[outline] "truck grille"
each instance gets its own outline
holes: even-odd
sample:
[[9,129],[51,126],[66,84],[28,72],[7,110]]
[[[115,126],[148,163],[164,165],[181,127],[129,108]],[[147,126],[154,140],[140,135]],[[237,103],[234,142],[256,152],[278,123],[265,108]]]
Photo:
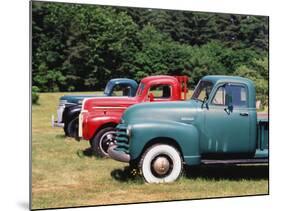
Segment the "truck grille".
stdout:
[[124,124],[120,124],[115,128],[117,129],[116,138],[116,142],[117,148],[116,146],[115,150],[120,151],[122,151],[126,153],[129,153],[129,137],[128,137],[126,132],[127,126]]
[[60,104],[57,109],[57,116],[58,120],[57,118],[58,123],[61,123],[62,122],[62,118],[65,107],[65,105],[64,104]]

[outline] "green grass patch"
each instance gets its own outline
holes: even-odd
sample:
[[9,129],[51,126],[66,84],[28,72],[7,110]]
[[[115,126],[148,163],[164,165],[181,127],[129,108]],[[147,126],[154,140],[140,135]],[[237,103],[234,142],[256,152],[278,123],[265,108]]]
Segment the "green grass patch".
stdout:
[[145,184],[139,175],[130,175],[127,164],[118,162],[110,159],[99,159],[86,153],[89,146],[88,141],[82,141],[78,142],[71,138],[66,138],[63,134],[63,130],[59,128],[51,128],[51,115],[56,113],[59,97],[65,93],[40,93],[40,104],[32,106],[32,209],[43,208],[72,206],[95,205],[142,202],[185,199],[191,199],[230,196],[245,195],[268,194],[268,167],[263,165],[232,166],[216,167],[209,166],[193,169],[187,169],[187,174],[182,176],[177,182],[170,184]]

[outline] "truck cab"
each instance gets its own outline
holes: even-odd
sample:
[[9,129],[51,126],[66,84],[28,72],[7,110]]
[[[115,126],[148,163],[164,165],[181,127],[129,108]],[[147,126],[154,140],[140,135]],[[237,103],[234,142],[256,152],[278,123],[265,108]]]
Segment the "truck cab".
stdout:
[[162,102],[186,100],[188,76],[173,76],[159,75],[157,76],[150,76],[142,79],[138,87],[135,97],[127,98],[129,97],[122,97],[112,98],[104,97],[92,99],[86,99],[83,101],[82,110],[79,119],[79,136],[86,140],[89,140],[93,151],[97,156],[106,157],[108,156],[107,150],[110,145],[114,144],[116,134],[115,127],[120,121],[120,119],[124,111],[130,106],[144,102]]
[[201,79],[195,89],[191,99],[184,102],[173,102],[149,104],[142,104],[131,107],[122,115],[121,122],[117,127],[116,145],[110,147],[108,151],[110,156],[114,159],[123,162],[128,162],[138,167],[144,178],[148,182],[171,182],[176,180],[181,174],[184,165],[189,166],[214,163],[253,163],[268,162],[268,119],[267,115],[259,116],[256,110],[256,96],[254,83],[250,80],[245,78],[232,76],[218,76],[206,76]]
[[83,99],[88,98],[93,98],[105,96],[111,97],[124,96],[133,97],[136,93],[138,85],[136,81],[126,78],[116,78],[108,81],[104,91],[103,95],[65,95],[60,98],[59,104],[57,110],[57,121],[54,120],[54,114],[52,117],[52,127],[63,127],[64,129],[65,135],[72,137],[77,137],[78,133],[78,117],[80,112]]

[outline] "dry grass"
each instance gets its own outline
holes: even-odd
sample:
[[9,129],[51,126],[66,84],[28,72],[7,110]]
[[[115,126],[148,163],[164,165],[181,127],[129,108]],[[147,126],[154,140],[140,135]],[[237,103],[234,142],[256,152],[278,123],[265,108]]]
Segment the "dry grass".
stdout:
[[188,174],[184,176],[177,182],[170,184],[145,184],[142,179],[138,177],[129,176],[128,172],[127,165],[110,159],[99,159],[92,156],[87,156],[85,152],[89,145],[87,141],[78,142],[70,138],[64,137],[62,129],[59,128],[53,129],[50,125],[51,114],[55,114],[59,98],[63,93],[48,93],[44,94],[40,94],[39,105],[33,106],[32,111],[32,209],[56,207],[111,204],[140,202],[151,201],[155,201],[202,198],[244,195],[268,194],[268,167],[263,165],[253,166],[246,166],[204,167],[199,169],[187,170]]

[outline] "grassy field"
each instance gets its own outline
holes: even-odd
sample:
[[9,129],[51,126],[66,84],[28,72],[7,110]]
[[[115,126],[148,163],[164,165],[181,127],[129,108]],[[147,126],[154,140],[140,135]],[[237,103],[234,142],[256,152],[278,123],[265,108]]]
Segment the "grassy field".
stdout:
[[90,144],[86,141],[78,142],[70,138],[66,138],[63,134],[63,130],[59,128],[51,128],[51,114],[55,114],[59,98],[63,93],[48,93],[44,94],[40,94],[39,105],[32,106],[32,209],[42,208],[96,205],[127,203],[155,201],[160,201],[217,197],[243,195],[268,194],[268,167],[263,165],[231,166],[223,166],[219,167],[211,166],[205,166],[198,169],[188,170],[186,175],[176,182],[171,184],[145,184],[139,176],[129,176],[128,171],[127,164],[118,162],[110,159],[99,159],[87,153],[87,149]]

